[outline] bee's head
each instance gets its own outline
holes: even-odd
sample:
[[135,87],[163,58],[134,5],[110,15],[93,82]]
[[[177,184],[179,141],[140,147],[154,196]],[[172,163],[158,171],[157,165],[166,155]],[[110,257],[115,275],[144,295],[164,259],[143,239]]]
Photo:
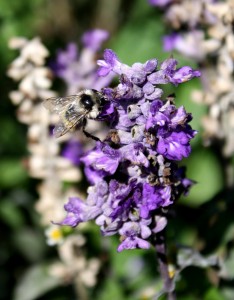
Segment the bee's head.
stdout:
[[92,91],[94,94],[95,100],[97,105],[99,109],[100,111],[101,109],[104,105],[105,105],[107,101],[104,95],[100,92],[94,89],[92,89]]
[[104,95],[100,92],[96,90],[92,89],[92,90],[87,89],[80,93],[80,103],[85,110],[91,111],[94,107],[95,106],[98,110],[102,110],[101,109],[106,102]]
[[80,103],[84,108],[84,109],[89,111],[92,110],[93,107],[95,103],[95,100],[93,94],[88,90],[87,90],[81,94],[80,97]]

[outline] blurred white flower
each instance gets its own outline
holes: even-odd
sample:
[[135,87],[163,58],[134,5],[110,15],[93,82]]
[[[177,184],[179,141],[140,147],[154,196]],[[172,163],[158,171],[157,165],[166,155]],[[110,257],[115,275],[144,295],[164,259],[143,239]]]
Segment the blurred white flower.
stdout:
[[[96,281],[96,276],[100,267],[100,261],[94,258],[86,259],[82,246],[86,245],[84,235],[78,234],[66,237],[63,234],[63,228],[56,225],[51,225],[51,220],[59,222],[64,216],[63,205],[70,196],[83,196],[77,189],[77,184],[82,178],[82,174],[79,167],[66,157],[62,155],[62,143],[66,144],[72,135],[68,134],[59,139],[53,137],[51,129],[58,120],[58,116],[50,114],[42,105],[43,100],[57,95],[51,90],[52,82],[52,73],[50,69],[45,66],[46,59],[49,53],[38,37],[30,40],[21,37],[11,39],[9,43],[10,48],[19,50],[19,57],[12,62],[7,73],[14,81],[18,82],[18,90],[12,91],[9,96],[13,104],[18,105],[17,116],[18,120],[23,123],[28,125],[28,146],[29,155],[25,164],[31,177],[42,180],[37,188],[39,198],[36,203],[35,208],[40,215],[42,224],[47,227],[45,233],[48,245],[54,245],[58,247],[60,260],[50,266],[50,271],[53,275],[62,279],[64,283],[79,282],[88,287],[95,285]],[[98,126],[90,122],[88,129],[97,130]],[[64,182],[69,182],[69,186],[64,189]]]
[[64,240],[63,233],[61,227],[56,225],[52,225],[45,230],[45,234],[47,238],[47,244],[51,246],[58,245],[62,244]]
[[201,67],[203,90],[202,92],[197,91],[193,93],[195,101],[208,105],[208,113],[203,120],[203,126],[205,130],[204,138],[205,145],[209,145],[215,141],[219,141],[222,152],[225,157],[231,157],[234,152],[234,132],[233,128],[234,102],[233,96],[234,92],[233,79],[234,81],[234,34],[233,30],[234,16],[234,0],[223,1],[203,0],[182,0],[180,1],[172,1],[165,7],[165,18],[167,22],[176,33],[169,35],[164,38],[164,46],[167,51],[177,50],[185,56],[195,59],[200,63]]

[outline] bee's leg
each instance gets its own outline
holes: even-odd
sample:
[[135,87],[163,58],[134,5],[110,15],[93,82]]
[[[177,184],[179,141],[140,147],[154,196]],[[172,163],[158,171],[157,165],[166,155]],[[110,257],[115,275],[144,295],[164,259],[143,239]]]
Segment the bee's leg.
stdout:
[[91,138],[96,141],[100,141],[101,140],[97,137],[93,135],[88,132],[83,128],[83,133],[84,133],[86,137]]
[[85,119],[84,118],[83,126],[82,130],[83,128],[83,133],[84,133],[86,137],[90,138],[96,141],[100,141],[101,140],[97,137],[86,131],[85,128],[87,123]]

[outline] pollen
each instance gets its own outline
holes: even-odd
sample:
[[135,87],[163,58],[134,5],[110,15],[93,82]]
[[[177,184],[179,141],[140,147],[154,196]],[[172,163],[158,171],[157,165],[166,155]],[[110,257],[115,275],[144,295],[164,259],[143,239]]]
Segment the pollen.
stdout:
[[62,236],[61,231],[57,228],[58,229],[54,229],[51,233],[51,238],[55,240],[57,240],[61,238]]
[[170,278],[173,278],[175,275],[176,271],[174,265],[170,264],[168,266],[168,273]]
[[52,246],[53,245],[57,245],[62,243],[63,241],[63,234],[60,228],[59,227],[55,227],[54,226],[47,228],[47,230],[45,232],[46,237],[47,235],[47,244]]

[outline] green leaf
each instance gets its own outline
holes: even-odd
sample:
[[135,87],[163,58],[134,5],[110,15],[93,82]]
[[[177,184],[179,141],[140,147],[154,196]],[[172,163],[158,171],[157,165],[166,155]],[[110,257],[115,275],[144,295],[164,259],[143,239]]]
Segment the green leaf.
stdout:
[[14,186],[19,185],[25,182],[25,181],[28,177],[28,175],[26,171],[23,167],[22,162],[14,158],[4,158],[6,159],[0,161],[0,172],[1,176],[0,177],[0,187],[7,188],[16,187]]
[[45,239],[44,237],[39,231],[33,230],[31,228],[25,227],[27,228],[21,228],[14,233],[13,237],[13,241],[15,246],[25,257],[27,259],[32,262],[38,261],[38,260],[42,259],[46,246]]
[[48,273],[47,267],[43,265],[36,265],[27,270],[25,274],[21,277],[15,290],[13,300],[33,300],[43,295],[47,292],[51,290],[60,285],[60,281],[58,279],[51,276]]
[[212,198],[218,192],[221,190],[223,184],[222,173],[221,168],[217,159],[213,153],[208,149],[202,148],[198,148],[193,151],[188,160],[184,160],[184,165],[186,161],[187,171],[187,177],[192,179],[198,182],[191,189],[189,196],[180,200],[183,201],[181,202],[195,206],[196,206],[205,202]]
[[[234,293],[234,289],[231,285],[230,287],[226,286],[221,289],[222,296],[223,294],[222,299],[220,296],[219,300],[233,300],[234,296],[233,297]],[[214,300],[210,298],[209,300]]]
[[5,223],[13,228],[18,228],[22,226],[24,222],[24,218],[22,212],[18,206],[9,199],[3,199],[1,200],[0,211],[0,217]]
[[152,256],[154,260],[153,265],[153,273],[154,279],[158,279],[157,268],[157,262],[153,252],[153,256],[151,250],[137,249],[129,250],[125,250],[119,253],[117,252],[117,248],[119,243],[118,239],[114,238],[110,238],[110,250],[109,248],[111,258],[113,275],[118,281],[122,282],[121,288],[124,292],[124,290],[131,291],[135,293],[139,292],[152,281],[151,273],[152,261],[149,263],[144,256],[147,254],[147,259]]
[[[21,126],[16,119],[15,112],[5,112],[4,116],[1,116],[0,121],[0,138],[1,142],[0,147],[0,153],[3,153],[2,157],[3,155],[7,156],[7,158],[21,155],[26,153],[27,142],[26,137],[26,133],[23,129],[23,125]],[[10,105],[8,105],[9,99],[8,99],[3,102],[7,105],[6,109],[10,110]]]
[[135,2],[127,23],[125,23],[118,35],[114,37],[114,41],[111,41],[111,46],[120,58],[120,60],[127,64],[131,64],[135,62],[144,62],[149,59],[153,58],[157,58],[161,59],[171,56],[167,53],[163,53],[162,46],[162,37],[164,32],[164,28],[161,16],[155,13],[155,11],[152,7],[148,5],[147,1],[139,0]]
[[[192,141],[193,146],[198,144],[199,142],[201,145],[202,137],[202,128],[201,121],[202,117],[206,114],[207,109],[205,105],[199,104],[192,101],[192,92],[195,90],[200,90],[201,88],[200,80],[199,78],[195,78],[190,81],[184,83],[178,86],[173,88],[173,91],[176,95],[175,102],[177,107],[183,105],[185,108],[187,112],[192,113],[193,117],[193,119],[190,123],[193,129],[197,130],[199,132],[198,133]],[[185,64],[181,64],[181,60],[179,65],[183,65]]]
[[212,287],[212,288],[208,290],[208,291],[205,295],[204,300],[227,300],[227,298],[222,295],[218,289],[214,287]]
[[202,255],[197,251],[191,248],[180,248],[178,252],[178,257],[177,262],[180,267],[181,268],[185,268],[191,266],[197,266],[202,268],[206,268],[210,266],[217,266],[218,264],[218,256],[214,254],[209,256],[204,256]]
[[98,298],[98,300],[128,300],[124,296],[122,292],[123,289],[121,287],[120,283],[119,283],[111,278],[109,278],[106,282],[104,286],[103,286]]
[[234,276],[234,250],[233,248],[229,250],[228,256],[224,262],[224,266],[225,272],[228,276],[229,278],[233,278]]

